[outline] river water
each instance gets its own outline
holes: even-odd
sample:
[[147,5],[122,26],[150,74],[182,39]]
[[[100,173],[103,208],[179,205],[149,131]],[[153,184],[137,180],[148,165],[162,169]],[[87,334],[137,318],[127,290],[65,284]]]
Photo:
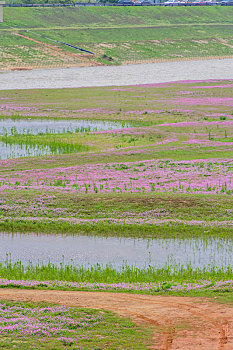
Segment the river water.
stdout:
[[0,72],[0,90],[15,89],[50,88],[64,88],[81,87],[102,86],[125,85],[158,83],[187,80],[225,79],[233,79],[233,59],[215,59],[211,60],[204,60],[156,63],[131,65],[113,66],[107,66],[67,68],[43,69],[24,71],[6,71]]
[[35,264],[39,262],[46,262],[50,261],[56,264],[63,262],[85,265],[98,263],[104,265],[110,263],[117,268],[121,266],[125,263],[139,267],[144,267],[149,265],[163,267],[168,264],[166,263],[187,265],[189,263],[194,267],[202,267],[212,265],[219,267],[223,267],[232,264],[233,242],[228,240],[218,239],[164,239],[160,238],[147,240],[148,239],[124,238],[108,237],[72,236],[56,234],[38,235],[32,233],[28,234],[14,234],[0,233],[0,261],[5,260],[7,254],[11,255],[12,261],[21,260],[25,265],[30,261]]

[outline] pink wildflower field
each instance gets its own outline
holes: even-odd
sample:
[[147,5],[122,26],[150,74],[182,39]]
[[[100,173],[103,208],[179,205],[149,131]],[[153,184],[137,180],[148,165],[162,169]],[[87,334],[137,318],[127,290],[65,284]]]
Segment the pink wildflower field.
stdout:
[[[52,133],[19,133],[15,129],[13,134],[0,136],[0,141],[8,147],[35,147],[39,145],[51,150],[56,149],[56,154],[37,157],[15,158],[14,156],[0,160],[0,192],[2,197],[0,203],[0,218],[2,223],[7,219],[24,217],[25,220],[46,219],[47,215],[57,220],[70,220],[75,218],[76,223],[99,223],[103,220],[122,224],[127,223],[144,223],[178,222],[201,223],[206,226],[209,221],[231,224],[231,201],[233,190],[232,176],[233,172],[232,154],[233,146],[233,86],[232,81],[211,80],[131,86],[58,90],[51,100],[45,90],[28,94],[27,99],[24,91],[14,92],[0,91],[0,112],[3,118],[32,119],[41,118],[46,124],[46,119],[51,118],[73,119],[108,120],[132,123],[125,127],[112,130],[88,131],[84,129],[78,132]],[[164,204],[167,195],[172,204],[161,206],[154,200],[153,205],[149,205],[143,200],[144,206],[135,212],[129,208],[118,210],[117,201],[127,196],[154,198],[162,195]],[[79,204],[93,198],[102,202],[107,198],[116,198],[111,211],[96,210],[92,202],[89,215],[80,209]],[[198,219],[183,209],[178,213],[171,209],[182,196],[196,203],[195,208],[199,210]],[[213,200],[223,206],[220,214],[215,217],[201,214],[200,205]],[[66,197],[65,204],[72,197],[72,203],[66,206],[61,204]],[[150,216],[151,212],[158,214]]]
[[[84,128],[76,130],[36,132],[20,131],[12,126],[11,132],[0,135],[0,144],[20,150],[36,147],[42,147],[41,155],[26,154],[16,157],[14,151],[0,161],[0,226],[2,231],[42,234],[74,234],[95,236],[152,239],[160,237],[177,239],[203,237],[203,243],[208,249],[208,239],[217,237],[230,246],[233,223],[233,81],[193,81],[137,86],[58,90],[49,99],[47,90],[24,92],[0,91],[0,111],[3,123],[8,120],[33,124],[34,120],[46,121],[60,119],[70,124],[74,120],[122,122],[121,127],[95,130]],[[67,268],[67,280],[61,280],[50,274],[57,269],[50,265],[44,268],[48,273],[47,278],[42,274],[37,279],[25,275],[26,266],[6,264],[13,271],[20,271],[21,279],[8,274],[4,264],[0,265],[0,270],[4,275],[0,282],[0,287],[65,289],[80,290],[107,290],[147,293],[166,292],[182,293],[232,291],[232,275],[230,266],[210,271],[204,265],[197,278],[193,269],[188,270],[188,261],[186,267],[169,265],[152,277],[145,273],[140,281],[130,280],[126,283],[119,279],[118,271],[111,272],[107,280],[95,281],[89,276],[77,281]],[[92,271],[102,271],[98,264]],[[136,274],[128,268],[134,278]],[[187,277],[194,276],[190,282]]]

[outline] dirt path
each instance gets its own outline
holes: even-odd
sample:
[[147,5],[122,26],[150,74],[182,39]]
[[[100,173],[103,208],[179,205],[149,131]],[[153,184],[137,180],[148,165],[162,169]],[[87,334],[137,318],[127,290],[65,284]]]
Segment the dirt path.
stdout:
[[189,350],[193,349],[214,350],[233,350],[233,333],[232,329],[233,319],[233,308],[215,303],[210,302],[206,299],[182,297],[137,295],[113,293],[89,292],[60,291],[32,290],[0,289],[0,299],[9,299],[13,301],[32,301],[34,302],[43,301],[61,304],[69,306],[86,307],[100,309],[107,309],[124,316],[129,316],[137,323],[146,323],[155,326],[154,338],[151,349],[164,350]]
[[18,33],[12,33],[13,35],[21,37],[28,40],[36,43],[40,45],[42,48],[45,47],[50,50],[50,54],[51,54],[55,56],[59,56],[64,57],[69,56],[76,59],[77,60],[78,59],[81,63],[85,62],[88,65],[102,65],[101,63],[97,62],[94,61],[94,59],[90,59],[91,55],[87,54],[82,54],[78,53],[74,54],[70,52],[63,50],[58,47],[57,46],[42,42],[28,36],[23,35]]

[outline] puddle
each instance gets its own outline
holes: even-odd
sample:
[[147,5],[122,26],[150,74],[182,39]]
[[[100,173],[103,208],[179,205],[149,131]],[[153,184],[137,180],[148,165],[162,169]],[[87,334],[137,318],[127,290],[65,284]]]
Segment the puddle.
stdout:
[[48,146],[38,146],[18,145],[11,145],[7,144],[7,145],[2,142],[0,142],[0,160],[24,157],[31,157],[36,156],[51,155],[56,153],[52,152]]
[[[68,120],[46,119],[16,119],[4,118],[0,120],[0,136],[5,134],[10,135],[17,133],[22,134],[33,134],[35,135],[41,133],[58,133],[69,132],[73,133],[106,130],[120,129],[130,127],[130,123],[95,120]],[[63,151],[62,147],[55,149],[48,146],[36,146],[20,145],[16,144],[12,145],[0,142],[0,159],[6,159],[24,157],[49,155],[67,153],[67,149]]]
[[28,133],[32,134],[45,133],[51,133],[74,132],[87,132],[105,130],[120,129],[130,127],[130,123],[125,123],[109,121],[93,120],[74,120],[68,119],[64,120],[52,119],[18,119],[4,118],[0,120],[0,135],[6,134],[21,133],[27,134]]
[[210,265],[221,267],[232,265],[233,242],[221,239],[152,239],[148,240],[144,239],[120,238],[111,237],[107,238],[100,237],[55,235],[15,234],[0,233],[0,261],[5,260],[6,254],[10,254],[13,261],[21,260],[25,265],[30,261],[35,264],[39,262],[46,262],[50,261],[56,264],[60,264],[61,262],[85,265],[99,263],[104,265],[110,263],[118,269],[121,265],[125,263],[139,267],[144,267],[149,265],[163,267],[169,264],[181,264],[185,266],[190,263],[194,267],[202,267]]

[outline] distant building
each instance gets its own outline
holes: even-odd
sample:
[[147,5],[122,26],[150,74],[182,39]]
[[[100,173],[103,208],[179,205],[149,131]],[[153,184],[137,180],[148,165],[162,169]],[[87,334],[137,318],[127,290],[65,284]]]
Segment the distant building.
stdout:
[[0,1],[0,23],[3,22],[3,5],[6,3],[4,1]]

